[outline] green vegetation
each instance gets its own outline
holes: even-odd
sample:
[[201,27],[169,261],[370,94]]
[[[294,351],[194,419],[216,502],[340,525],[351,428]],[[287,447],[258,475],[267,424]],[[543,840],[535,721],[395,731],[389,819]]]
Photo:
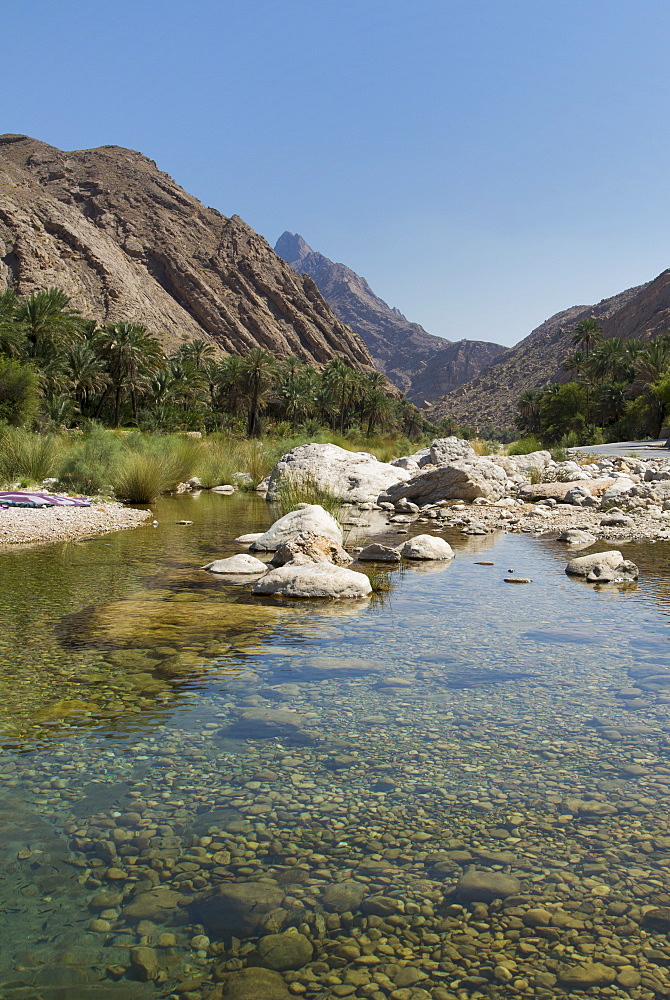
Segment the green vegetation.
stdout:
[[[31,432],[24,428],[0,427],[0,489],[19,483],[22,487],[41,486],[44,480],[53,477],[59,481],[55,488],[89,496],[116,497],[133,503],[151,503],[159,494],[173,491],[178,484],[197,476],[204,488],[226,483],[252,491],[269,473],[280,457],[292,448],[312,440],[333,442],[347,449],[368,451],[382,460],[398,456],[425,442],[411,443],[404,437],[387,435],[368,438],[354,433],[342,438],[337,432],[320,431],[317,435],[299,434],[288,437],[265,437],[261,439],[241,439],[223,431],[200,437],[187,434],[164,434],[108,429],[90,421],[82,431]],[[290,480],[282,484],[281,507],[288,510],[303,502],[319,502],[337,518],[342,503],[309,482],[294,482]]]
[[659,436],[670,407],[670,334],[659,335],[645,344],[635,339],[624,341],[616,337],[604,339],[602,329],[594,319],[584,319],[574,328],[572,342],[579,349],[564,362],[563,369],[570,374],[570,382],[554,384],[541,391],[529,390],[518,399],[516,424],[521,431],[537,437],[546,446],[558,445],[562,448],[620,440]]
[[121,321],[100,327],[71,308],[69,297],[59,288],[48,288],[21,299],[12,289],[0,294],[0,422],[48,430],[77,427],[82,429],[93,420],[107,426],[166,432],[186,431],[225,432],[238,437],[288,436],[305,432],[313,437],[320,429],[368,438],[378,433],[402,434],[414,440],[434,429],[407,400],[392,399],[385,394],[386,380],[379,372],[359,372],[337,357],[318,370],[292,357],[279,361],[263,348],[253,348],[243,355],[229,355],[200,339],[185,341],[175,352],[165,355],[159,338],[138,322]]
[[509,446],[506,453],[511,456],[518,455],[524,455],[532,453],[542,449],[542,444],[535,435],[530,435],[521,438]]

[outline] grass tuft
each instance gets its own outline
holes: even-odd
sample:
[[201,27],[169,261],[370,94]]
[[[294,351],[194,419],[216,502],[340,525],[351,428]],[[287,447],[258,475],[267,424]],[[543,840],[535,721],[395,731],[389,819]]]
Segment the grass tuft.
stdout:
[[57,470],[61,450],[58,438],[54,436],[32,433],[22,428],[5,427],[0,434],[0,480],[6,484],[16,480],[26,483],[40,483],[46,478],[52,477]]

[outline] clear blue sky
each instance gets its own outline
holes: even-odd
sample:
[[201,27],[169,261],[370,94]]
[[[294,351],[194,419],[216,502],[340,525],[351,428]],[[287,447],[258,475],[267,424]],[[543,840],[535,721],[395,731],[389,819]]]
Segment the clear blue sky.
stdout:
[[239,214],[273,244],[284,229],[300,233],[316,249],[364,274],[377,293],[435,334],[515,343],[553,312],[576,303],[590,303],[652,278],[670,265],[670,131],[670,8],[667,3],[625,0],[241,0],[114,0],[110,3],[26,0],[3,8],[3,131],[28,134],[66,150],[117,144],[141,150],[189,191],[227,215]]

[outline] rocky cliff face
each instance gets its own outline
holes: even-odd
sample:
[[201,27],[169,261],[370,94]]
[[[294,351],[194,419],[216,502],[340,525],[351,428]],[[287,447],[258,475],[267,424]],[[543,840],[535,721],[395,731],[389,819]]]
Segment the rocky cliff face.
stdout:
[[410,322],[398,309],[391,307],[373,292],[366,280],[343,264],[334,262],[312,249],[300,235],[284,232],[275,245],[275,251],[299,273],[310,275],[326,300],[341,319],[359,333],[369,350],[378,368],[414,402],[420,405],[472,378],[507,349],[498,345],[472,341],[461,341],[456,344],[428,333],[418,324]]
[[187,338],[203,337],[231,354],[259,346],[280,357],[292,354],[306,362],[322,364],[339,355],[357,368],[371,368],[374,364],[363,342],[327,305],[310,277],[299,275],[275,254],[266,241],[236,216],[227,218],[200,203],[140,153],[114,146],[67,153],[25,136],[0,135],[0,287],[11,285],[24,294],[49,286],[59,286],[72,297],[74,307],[102,322],[133,320],[143,322],[151,332],[161,334],[168,350]]
[[472,380],[436,400],[426,411],[428,418],[436,421],[448,416],[464,424],[481,427],[488,423],[501,427],[514,425],[518,399],[526,390],[543,388],[554,381],[566,381],[568,377],[561,367],[562,363],[575,349],[571,343],[573,328],[584,318],[595,317],[603,328],[605,337],[617,336],[627,340],[634,337],[646,340],[670,329],[670,270],[664,272],[652,282],[626,290],[593,306],[574,306],[556,314],[543,323],[499,360]]

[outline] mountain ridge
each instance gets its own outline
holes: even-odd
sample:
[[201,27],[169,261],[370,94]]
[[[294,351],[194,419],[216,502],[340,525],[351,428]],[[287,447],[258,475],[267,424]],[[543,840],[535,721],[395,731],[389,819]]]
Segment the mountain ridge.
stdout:
[[513,426],[518,398],[527,390],[541,390],[553,382],[568,380],[561,363],[576,350],[572,344],[573,328],[583,319],[594,318],[601,324],[605,337],[618,336],[625,340],[635,337],[646,340],[670,328],[670,269],[651,281],[632,287],[592,305],[572,306],[551,316],[509,350],[507,354],[473,379],[432,402],[424,412],[429,419],[438,421],[448,416],[461,423],[482,427],[490,422],[499,428]]
[[[311,276],[324,297],[341,319],[358,332],[367,346],[378,368],[414,402],[419,405],[475,375],[506,349],[500,345],[461,340],[454,342],[428,333],[420,324],[411,322],[397,307],[391,307],[374,292],[366,280],[346,265],[331,260],[311,247],[300,234],[285,231],[276,242],[275,251],[297,271]],[[439,368],[435,363],[439,358]]]

